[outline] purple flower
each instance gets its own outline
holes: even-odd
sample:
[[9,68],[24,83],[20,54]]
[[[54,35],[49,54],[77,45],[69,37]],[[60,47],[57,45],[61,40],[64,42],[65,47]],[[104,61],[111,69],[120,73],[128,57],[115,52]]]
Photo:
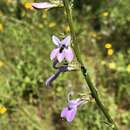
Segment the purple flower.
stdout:
[[49,9],[54,7],[58,7],[56,6],[58,5],[47,2],[42,2],[40,3],[32,3],[32,7],[36,9]]
[[55,50],[54,48],[50,55],[51,60],[56,59],[60,62],[61,62],[65,59],[69,62],[71,62],[73,60],[74,56],[74,54],[72,48],[70,47],[71,41],[71,37],[69,36],[65,37],[63,40],[59,40],[56,36],[52,36],[52,40],[56,46]]
[[85,102],[85,101],[79,98],[75,100],[69,100],[68,102],[68,106],[64,108],[62,112],[61,113],[61,117],[63,118],[67,118],[65,119],[69,122],[73,122],[71,121],[73,120],[75,116],[77,111],[77,107]]

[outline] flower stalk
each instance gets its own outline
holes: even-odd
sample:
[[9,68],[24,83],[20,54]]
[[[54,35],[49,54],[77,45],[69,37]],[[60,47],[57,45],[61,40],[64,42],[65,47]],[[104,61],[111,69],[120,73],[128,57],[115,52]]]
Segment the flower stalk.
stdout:
[[72,46],[75,53],[76,58],[80,65],[82,74],[83,75],[86,82],[91,92],[92,96],[95,100],[98,106],[103,113],[104,115],[107,119],[109,123],[110,123],[113,130],[118,130],[118,129],[110,114],[109,114],[107,110],[101,101],[98,94],[96,89],[91,80],[87,71],[87,69],[84,65],[80,54],[79,47],[78,43],[77,42],[75,33],[73,24],[72,11],[70,5],[69,0],[63,0],[64,8],[65,9],[68,22],[70,29],[71,34],[73,42],[73,45]]

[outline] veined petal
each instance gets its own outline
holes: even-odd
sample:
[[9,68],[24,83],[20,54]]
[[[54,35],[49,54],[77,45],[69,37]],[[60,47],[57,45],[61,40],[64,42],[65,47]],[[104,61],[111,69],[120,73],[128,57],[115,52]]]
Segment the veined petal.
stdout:
[[50,59],[52,60],[56,57],[59,52],[59,48],[54,48],[56,49],[53,49],[50,55]]
[[66,116],[67,121],[70,122],[73,120],[76,114],[77,110],[77,108],[73,108],[73,109],[67,111]]
[[66,38],[61,41],[61,43],[65,45],[65,46],[69,46],[71,43],[71,36],[67,36]]
[[65,57],[65,59],[69,62],[71,62],[72,61],[74,57],[74,53],[71,47],[68,47],[68,49],[64,49]]
[[32,7],[38,9],[47,9],[52,8],[57,6],[57,5],[47,2],[42,2],[40,3],[32,3]]
[[62,62],[65,57],[64,51],[61,53],[58,52],[57,56],[57,60],[60,62]]
[[53,35],[52,37],[52,41],[53,41],[55,45],[60,46],[61,42],[59,38]]

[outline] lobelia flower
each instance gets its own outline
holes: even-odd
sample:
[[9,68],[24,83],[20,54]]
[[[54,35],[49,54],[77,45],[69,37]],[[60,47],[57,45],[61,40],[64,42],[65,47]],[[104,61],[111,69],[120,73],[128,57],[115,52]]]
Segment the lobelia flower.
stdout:
[[57,37],[53,35],[52,38],[53,43],[56,45],[56,48],[52,50],[51,54],[50,55],[51,60],[56,59],[60,62],[62,62],[64,59],[68,61],[69,62],[71,62],[72,61],[74,57],[74,53],[71,47],[70,48],[71,41],[71,37],[69,36],[66,37],[62,40],[58,39]]
[[48,9],[59,6],[57,5],[52,3],[46,2],[42,2],[40,3],[33,3],[31,4],[33,8],[38,9]]
[[66,118],[66,119],[69,123],[72,122],[72,121],[74,118],[77,112],[77,107],[80,105],[85,103],[86,102],[82,99],[79,98],[75,100],[69,100],[68,102],[68,106],[64,108],[62,112],[61,111],[61,116],[62,118]]

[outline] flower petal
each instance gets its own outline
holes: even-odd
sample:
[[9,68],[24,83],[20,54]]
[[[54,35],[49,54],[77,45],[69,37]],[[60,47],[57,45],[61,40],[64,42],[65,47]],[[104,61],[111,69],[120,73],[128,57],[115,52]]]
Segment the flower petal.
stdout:
[[71,122],[74,118],[76,114],[77,110],[77,108],[73,108],[73,109],[67,111],[66,114],[66,118],[68,122]]
[[52,37],[52,41],[53,41],[55,45],[60,46],[61,42],[59,38],[53,35]]
[[80,100],[82,99],[78,98],[75,100],[70,100],[68,103],[69,107],[72,108],[78,107],[80,105],[85,103],[85,100]]
[[69,49],[64,49],[65,57],[68,62],[71,62],[72,61],[74,57],[74,53],[71,47],[67,48]]
[[66,117],[68,110],[68,108],[66,106],[61,113],[61,117],[64,118],[62,117]]
[[32,3],[32,7],[38,9],[47,9],[52,8],[57,6],[57,5],[47,2],[42,2],[40,3]]
[[58,53],[57,56],[57,60],[60,62],[62,62],[65,56],[64,51],[62,53]]
[[59,51],[59,48],[54,48],[56,49],[53,49],[50,55],[50,59],[53,60],[57,55]]
[[63,42],[61,43],[67,46],[69,46],[71,42],[71,36],[68,36],[60,42]]

